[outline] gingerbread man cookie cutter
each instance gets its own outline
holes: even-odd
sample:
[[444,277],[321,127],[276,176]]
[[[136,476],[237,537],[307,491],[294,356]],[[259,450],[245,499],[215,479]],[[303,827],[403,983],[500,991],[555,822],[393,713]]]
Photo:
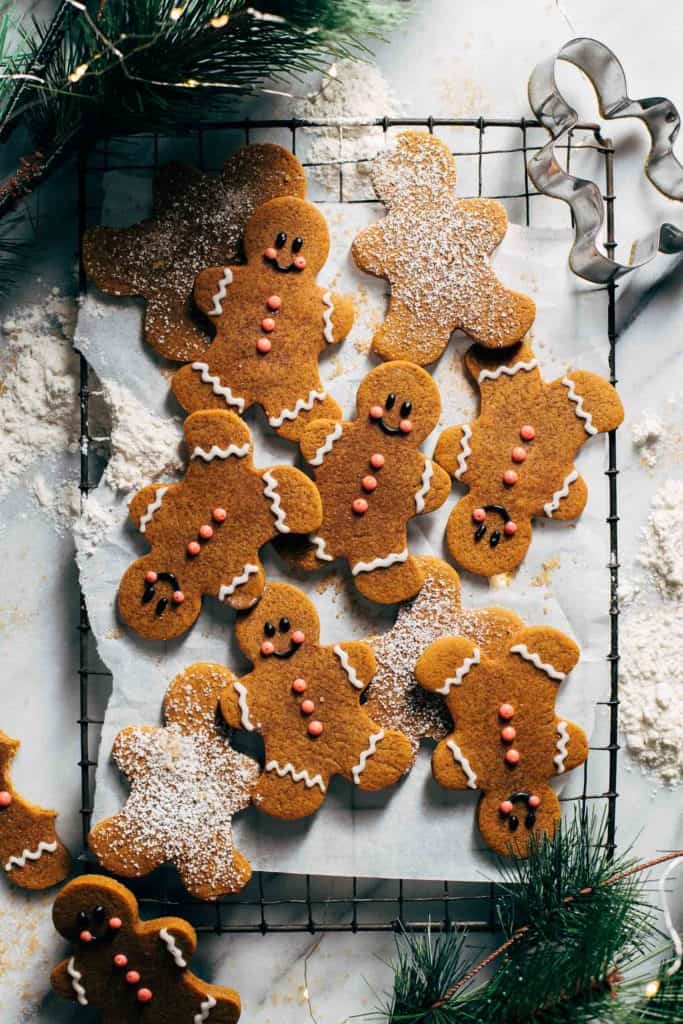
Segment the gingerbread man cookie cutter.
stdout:
[[680,115],[672,101],[664,97],[633,99],[629,97],[624,69],[616,56],[607,46],[591,38],[579,37],[568,42],[554,55],[536,66],[529,79],[528,92],[530,105],[541,123],[550,132],[551,140],[530,158],[527,165],[530,179],[540,192],[568,203],[574,217],[575,235],[568,262],[574,274],[594,283],[604,284],[615,280],[652,261],[658,253],[673,254],[683,251],[683,230],[667,221],[632,243],[629,264],[622,264],[601,252],[596,243],[605,218],[605,207],[601,190],[596,182],[571,175],[561,166],[555,148],[566,142],[579,120],[578,113],[564,98],[555,80],[555,67],[558,60],[572,64],[587,76],[595,90],[601,115],[607,120],[636,118],[643,122],[652,140],[645,166],[645,175],[655,188],[669,199],[683,201],[683,167],[672,151],[680,128]]

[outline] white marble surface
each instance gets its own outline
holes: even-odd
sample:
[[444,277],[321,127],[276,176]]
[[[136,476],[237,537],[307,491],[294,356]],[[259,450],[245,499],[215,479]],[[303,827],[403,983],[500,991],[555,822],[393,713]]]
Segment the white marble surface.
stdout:
[[[657,16],[635,0],[592,2],[588,0],[523,0],[511,6],[506,0],[421,0],[413,17],[394,38],[377,47],[377,62],[409,110],[417,115],[528,115],[525,83],[532,65],[575,34],[593,35],[614,48],[626,66],[633,95],[668,94],[683,106],[683,75],[679,55],[683,8],[670,0],[658,6]],[[77,848],[79,779],[75,764],[78,754],[77,602],[70,540],[56,536],[46,519],[31,511],[23,521],[14,514],[22,498],[15,494],[0,505],[5,580],[13,582],[0,603],[0,632],[6,700],[2,728],[24,739],[15,774],[17,784],[60,809],[62,834]],[[215,980],[234,984],[242,991],[246,1019],[254,1024],[306,1022],[312,1011],[319,1024],[336,1024],[371,1007],[388,979],[387,969],[376,956],[391,956],[392,940],[388,935],[328,934],[307,962],[310,1005],[303,998],[305,956],[315,941],[304,935],[203,938],[197,967],[211,968]],[[620,289],[619,375],[629,423],[681,386],[681,276],[675,261],[661,258],[654,267]],[[0,898],[0,1006],[5,1020],[87,1021],[89,1014],[59,1003],[48,994],[45,968],[61,954],[49,921],[50,898],[12,893],[4,885]],[[621,761],[618,842],[634,841],[642,855],[683,845],[680,791],[658,790],[625,753]],[[43,216],[39,244],[12,300],[36,301],[36,273],[53,283],[71,287],[75,233],[74,202],[75,176],[66,171],[40,194]],[[622,122],[607,129],[617,142],[617,231],[623,259],[633,236],[645,227],[656,209],[672,208],[643,183],[641,171],[646,144],[638,125]],[[632,480],[642,500],[622,507],[622,560],[628,570],[635,553],[634,539],[643,520],[644,502],[654,493],[659,479],[630,460],[623,481]],[[571,77],[570,90],[590,118],[595,109],[588,87]],[[619,446],[622,459],[629,455],[630,436],[623,430]],[[46,755],[58,745],[61,754],[57,771]],[[661,467],[667,475],[683,476],[680,463]],[[663,279],[642,298],[640,292],[658,279]]]

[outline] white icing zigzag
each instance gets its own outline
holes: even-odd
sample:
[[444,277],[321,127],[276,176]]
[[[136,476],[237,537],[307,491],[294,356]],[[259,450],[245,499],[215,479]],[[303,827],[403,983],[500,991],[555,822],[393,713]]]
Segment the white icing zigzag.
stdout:
[[238,695],[238,703],[241,713],[241,725],[248,731],[254,731],[254,725],[250,719],[247,698],[247,691],[244,685],[236,680],[233,685],[235,690]]
[[534,667],[546,673],[552,680],[561,681],[566,678],[566,674],[555,669],[552,664],[543,662],[537,653],[529,651],[525,644],[518,644],[510,647],[510,653],[515,653],[520,655],[523,659],[532,663]]
[[352,769],[352,773],[355,784],[358,785],[360,780],[360,776],[365,769],[367,760],[369,757],[373,756],[376,751],[377,745],[385,736],[384,730],[380,730],[376,733],[372,734],[369,738],[369,744],[367,748],[361,752],[358,763]]
[[425,507],[425,497],[429,491],[432,477],[433,477],[433,468],[431,460],[427,459],[425,464],[425,468],[422,475],[422,484],[415,496],[415,507],[418,514],[422,513]]
[[27,861],[37,861],[42,857],[43,853],[54,853],[57,849],[57,841],[49,842],[40,841],[36,849],[32,851],[25,848],[20,856],[11,856],[5,864],[4,868],[6,872],[10,872],[14,866],[21,868],[25,867]]
[[467,778],[467,784],[468,788],[477,789],[477,777],[471,767],[469,760],[465,757],[460,748],[453,739],[447,741],[448,748],[452,751],[455,762],[461,766]]
[[323,401],[327,396],[325,391],[319,391],[311,390],[306,399],[297,399],[293,409],[283,409],[279,416],[271,417],[268,418],[269,425],[275,428],[280,427],[285,420],[295,420],[301,411],[311,411],[315,401]]
[[220,601],[225,600],[225,598],[232,595],[238,587],[247,582],[248,578],[259,571],[258,566],[251,563],[246,563],[241,574],[235,576],[229,584],[220,586],[218,596]]
[[559,508],[560,501],[568,496],[570,486],[578,477],[578,471],[574,468],[565,478],[561,488],[554,492],[551,501],[544,505],[544,510],[547,517],[552,517],[553,513]]
[[88,1006],[87,996],[85,987],[80,983],[82,978],[82,973],[75,968],[75,958],[71,957],[67,965],[67,971],[72,980],[72,987],[77,997],[77,1002],[82,1006]]
[[350,663],[349,656],[347,652],[338,644],[333,647],[334,654],[340,659],[341,666],[346,673],[349,680],[354,687],[358,689],[363,689],[365,685],[363,681],[359,679],[354,668]]
[[562,380],[562,384],[568,388],[568,399],[576,404],[575,414],[584,421],[584,425],[585,431],[590,435],[594,435],[598,433],[597,428],[594,427],[591,414],[584,409],[583,404],[583,397],[577,394],[573,382],[569,377],[565,376]]
[[453,685],[457,686],[461,685],[464,677],[474,665],[480,664],[480,649],[475,647],[472,656],[464,659],[462,664],[456,671],[454,676],[447,678],[442,686],[436,692],[447,695]]
[[356,576],[361,572],[365,572],[372,571],[377,568],[386,568],[398,562],[405,562],[409,556],[407,546],[402,552],[390,554],[384,557],[378,557],[369,562],[359,562],[354,565],[352,569],[352,575]]
[[217,1002],[215,998],[208,994],[207,994],[206,999],[200,1003],[200,1009],[201,1012],[195,1015],[193,1020],[193,1024],[203,1024],[208,1020],[211,1009],[217,1005]]
[[478,376],[478,382],[479,384],[488,379],[496,381],[502,374],[509,376],[515,376],[520,370],[530,371],[536,368],[538,364],[536,358],[526,362],[521,361],[509,366],[500,366],[494,371],[483,369]]
[[200,373],[203,382],[212,386],[213,393],[222,397],[229,406],[234,406],[241,414],[245,408],[245,400],[239,396],[234,395],[229,387],[221,385],[219,376],[212,376],[209,372],[208,364],[201,362],[195,362],[191,364],[192,369]]
[[213,306],[209,312],[210,316],[217,316],[223,313],[221,302],[227,296],[227,289],[233,280],[233,275],[231,269],[226,267],[223,276],[218,283],[218,290],[213,296]]
[[316,548],[315,557],[324,561],[334,561],[334,557],[327,553],[325,549],[326,543],[324,539],[317,535],[315,535],[310,538],[311,542]]
[[267,762],[265,767],[266,771],[275,771],[279,777],[284,777],[290,775],[295,783],[304,779],[307,789],[317,785],[320,789],[324,794],[326,789],[321,775],[317,774],[312,778],[304,768],[297,772],[289,761],[282,768],[277,760],[272,760]]
[[462,428],[462,434],[460,442],[461,447],[461,451],[458,455],[457,459],[458,467],[454,475],[455,479],[460,479],[467,469],[467,460],[471,454],[471,449],[469,445],[469,441],[472,436],[472,429],[469,424],[465,424]]
[[243,459],[250,451],[250,445],[248,442],[241,446],[231,444],[226,448],[223,449],[214,444],[208,452],[200,447],[196,447],[192,453],[191,458],[202,458],[205,462],[209,462],[216,458],[226,459],[233,455]]
[[144,534],[147,526],[152,519],[156,511],[161,507],[162,501],[168,487],[160,487],[156,492],[155,498],[148,504],[145,514],[140,518],[139,531]]
[[557,773],[560,774],[565,771],[564,764],[568,754],[567,748],[570,738],[567,728],[567,724],[564,720],[557,723],[557,731],[559,738],[556,745],[558,752],[553,759],[556,766]]
[[343,431],[341,423],[337,423],[331,432],[327,436],[323,444],[317,450],[314,456],[309,461],[310,466],[320,466],[324,459],[325,455],[329,453],[332,449],[334,442],[340,438]]
[[331,297],[331,293],[327,290],[323,296],[322,300],[326,307],[323,314],[324,326],[324,338],[327,343],[334,343],[334,328],[332,318],[334,307]]
[[181,968],[187,967],[187,963],[183,956],[182,951],[178,945],[173,935],[170,934],[166,928],[162,928],[159,933],[160,939],[166,944],[168,951],[173,958],[177,966]]
[[267,486],[264,489],[264,495],[270,500],[272,513],[275,518],[275,526],[278,531],[282,533],[290,533],[290,528],[286,524],[286,516],[285,511],[281,506],[281,497],[277,490],[278,485],[276,480],[271,471],[268,470],[263,472],[262,477],[266,482]]

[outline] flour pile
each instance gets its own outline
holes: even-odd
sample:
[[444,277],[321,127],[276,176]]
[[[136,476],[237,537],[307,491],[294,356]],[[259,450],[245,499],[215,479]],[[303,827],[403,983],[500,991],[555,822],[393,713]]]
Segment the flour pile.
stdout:
[[111,380],[103,384],[104,395],[111,417],[111,456],[104,474],[104,479],[114,491],[129,493],[156,479],[164,479],[179,472],[184,464],[180,450],[182,431],[179,418],[161,418],[152,414],[126,386]]

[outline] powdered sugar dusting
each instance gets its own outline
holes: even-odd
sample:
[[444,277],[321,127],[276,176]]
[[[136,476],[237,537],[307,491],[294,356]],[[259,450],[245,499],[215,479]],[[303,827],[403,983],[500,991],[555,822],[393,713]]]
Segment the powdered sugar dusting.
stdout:
[[666,595],[679,598],[683,596],[683,546],[681,542],[683,535],[683,480],[670,479],[664,482],[655,495],[651,504],[651,511],[644,531],[639,560],[642,565],[651,572],[655,584],[660,591]]
[[125,385],[112,381],[103,383],[103,390],[111,415],[111,457],[104,473],[104,479],[115,491],[127,493],[139,489],[148,483],[179,473],[184,465],[179,446],[182,436],[179,418],[162,418],[151,413]]

